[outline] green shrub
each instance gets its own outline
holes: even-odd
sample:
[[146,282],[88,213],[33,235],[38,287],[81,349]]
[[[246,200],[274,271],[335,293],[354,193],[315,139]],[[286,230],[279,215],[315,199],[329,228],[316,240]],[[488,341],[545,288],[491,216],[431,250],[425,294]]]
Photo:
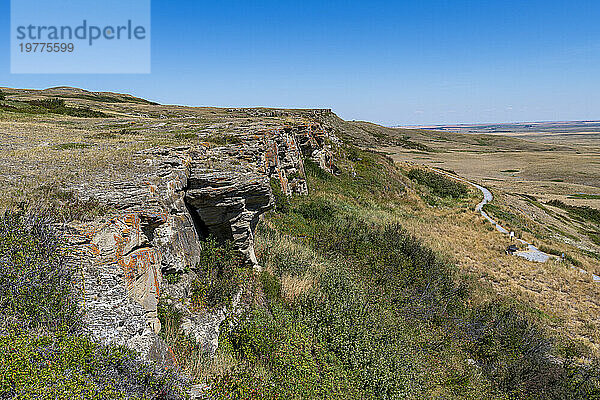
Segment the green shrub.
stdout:
[[174,284],[178,283],[181,279],[182,275],[179,273],[163,273],[163,277],[166,279],[169,284]]
[[307,175],[314,178],[318,180],[325,181],[332,179],[332,175],[323,169],[314,161],[312,159],[306,158],[304,162],[305,171]]
[[564,202],[555,199],[548,202],[546,204],[566,210],[570,216],[576,219],[584,221],[588,221],[596,224],[600,224],[600,210],[598,210],[588,206],[574,206],[566,204]]
[[6,98],[6,97],[3,91],[1,89],[0,91],[0,101],[3,100],[7,99]]
[[318,198],[316,199],[301,203],[296,207],[294,211],[303,216],[305,219],[321,221],[327,221],[332,219],[336,212],[335,207],[329,202],[322,199]]
[[109,115],[99,111],[92,110],[86,107],[76,107],[66,106],[64,99],[55,98],[50,99],[32,100],[26,102],[16,102],[15,104],[23,105],[25,106],[18,107],[11,105],[5,105],[2,107],[12,111],[24,113],[37,114],[51,113],[86,118],[103,118]]
[[230,304],[233,297],[248,273],[244,266],[244,258],[229,240],[220,245],[215,238],[211,236],[201,244],[200,260],[195,270],[198,276],[191,284],[191,301],[194,306],[201,309],[211,309],[217,306],[226,305]]
[[262,271],[260,278],[262,289],[265,295],[269,301],[276,301],[281,298],[281,284],[279,280],[269,272],[265,270],[266,271]]
[[272,177],[270,180],[270,184],[271,190],[273,194],[275,202],[275,209],[277,212],[286,213],[289,209],[290,204],[287,196],[283,192],[280,183],[277,179]]
[[66,107],[65,102],[65,100],[56,98],[51,99],[33,100],[29,101],[30,104],[38,107],[42,107],[51,110],[56,110],[61,109]]
[[270,312],[263,309],[255,308],[242,317],[235,326],[226,326],[220,337],[220,345],[222,350],[226,349],[241,362],[222,375],[215,378],[211,386],[211,398],[220,399],[266,399],[357,398],[352,396],[353,389],[348,385],[340,371],[331,367],[331,360],[326,360],[319,346],[311,336],[311,332],[288,312],[273,302]]
[[407,176],[411,179],[430,188],[433,194],[439,197],[445,198],[447,197],[456,199],[466,197],[468,194],[468,188],[463,184],[437,173],[421,169],[414,168],[407,172]]
[[416,150],[424,152],[430,152],[433,150],[432,149],[425,145],[417,142],[412,141],[409,136],[405,135],[403,137],[394,139],[394,144],[403,148]]

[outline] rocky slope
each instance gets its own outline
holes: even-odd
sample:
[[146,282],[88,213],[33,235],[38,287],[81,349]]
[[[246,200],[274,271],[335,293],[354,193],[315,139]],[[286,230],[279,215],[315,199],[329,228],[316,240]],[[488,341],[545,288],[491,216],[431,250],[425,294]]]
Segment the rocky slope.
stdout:
[[[318,123],[285,125],[275,129],[246,133],[245,139],[233,145],[212,147],[206,145],[148,149],[137,152],[132,159],[136,165],[123,181],[101,180],[81,182],[70,187],[79,198],[97,201],[115,211],[87,223],[73,222],[62,228],[68,238],[74,261],[82,266],[81,299],[86,325],[91,335],[102,342],[125,345],[138,351],[144,358],[168,365],[175,361],[159,334],[161,328],[156,309],[161,296],[174,305],[183,316],[182,327],[185,334],[193,336],[206,352],[213,354],[218,345],[219,326],[229,313],[236,313],[243,287],[229,308],[223,306],[210,312],[199,312],[191,309],[189,300],[190,284],[199,265],[199,254],[203,240],[212,235],[221,241],[232,241],[249,265],[260,270],[254,251],[252,235],[261,214],[274,206],[271,182],[279,186],[284,194],[308,194],[308,189],[304,175],[303,158],[308,156],[332,174],[335,170],[329,146],[337,140]],[[171,285],[163,278],[163,274],[177,274],[183,278]]]

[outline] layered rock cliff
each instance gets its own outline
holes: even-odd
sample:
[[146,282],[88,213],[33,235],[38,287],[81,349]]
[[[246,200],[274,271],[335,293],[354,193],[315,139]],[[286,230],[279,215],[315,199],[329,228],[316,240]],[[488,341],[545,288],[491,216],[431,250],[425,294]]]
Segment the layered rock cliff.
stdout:
[[[157,307],[161,297],[178,309],[182,316],[183,333],[193,336],[206,352],[213,354],[218,345],[219,326],[230,313],[238,312],[242,287],[228,307],[224,305],[211,311],[197,312],[189,304],[190,283],[200,262],[199,256],[203,240],[211,235],[221,242],[231,241],[250,267],[260,270],[253,246],[253,233],[261,214],[274,206],[270,180],[275,180],[286,195],[308,193],[304,169],[303,158],[311,158],[330,173],[335,171],[330,145],[337,139],[317,122],[287,125],[244,134],[244,139],[228,146],[212,147],[206,144],[190,147],[156,148],[140,151],[134,155],[131,170],[135,172],[122,181],[113,180],[88,182],[71,187],[82,197],[95,199],[114,210],[108,215],[88,223],[72,223],[65,229],[74,261],[82,266],[81,303],[85,313],[86,326],[92,336],[103,342],[121,344],[136,350],[144,357],[167,365],[174,362],[167,346],[160,337],[161,325],[157,315]],[[166,274],[178,274],[183,278],[172,284],[162,277]]]

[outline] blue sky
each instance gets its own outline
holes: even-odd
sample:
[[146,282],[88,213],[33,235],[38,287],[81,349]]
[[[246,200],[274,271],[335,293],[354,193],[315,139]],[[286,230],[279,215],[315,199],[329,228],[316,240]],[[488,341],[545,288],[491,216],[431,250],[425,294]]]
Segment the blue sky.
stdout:
[[9,45],[10,1],[0,0],[0,86],[39,88],[65,85],[94,90],[125,92],[163,103],[192,105],[300,107],[331,108],[345,119],[367,120],[390,125],[550,120],[600,119],[600,2],[588,0],[467,1],[461,0],[363,1],[152,1],[152,73],[145,75],[28,75],[10,74]]

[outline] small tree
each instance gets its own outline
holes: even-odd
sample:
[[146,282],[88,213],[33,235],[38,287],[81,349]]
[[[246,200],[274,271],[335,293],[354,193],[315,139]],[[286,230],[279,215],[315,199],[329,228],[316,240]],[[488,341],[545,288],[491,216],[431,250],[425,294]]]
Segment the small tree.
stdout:
[[5,100],[5,95],[1,89],[0,92],[0,100]]

